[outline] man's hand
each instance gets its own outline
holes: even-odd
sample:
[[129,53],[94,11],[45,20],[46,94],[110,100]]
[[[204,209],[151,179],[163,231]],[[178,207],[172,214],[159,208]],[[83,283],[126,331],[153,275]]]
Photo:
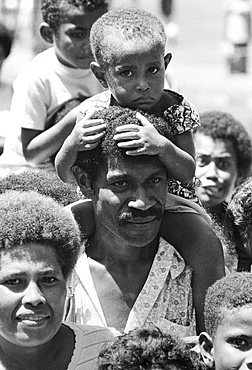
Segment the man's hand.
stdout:
[[137,112],[136,115],[137,119],[142,123],[142,127],[134,124],[129,124],[121,126],[116,129],[117,133],[113,138],[118,141],[118,147],[126,149],[132,149],[126,151],[126,154],[131,156],[142,155],[162,155],[165,146],[169,140],[159,133],[155,128],[144,116]]

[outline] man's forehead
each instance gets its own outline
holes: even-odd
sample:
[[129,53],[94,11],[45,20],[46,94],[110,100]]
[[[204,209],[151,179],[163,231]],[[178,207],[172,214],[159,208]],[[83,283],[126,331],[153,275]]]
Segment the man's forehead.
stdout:
[[107,172],[116,175],[129,175],[137,172],[143,176],[144,174],[149,175],[159,172],[162,173],[166,173],[165,168],[159,159],[155,156],[138,156],[138,158],[134,157],[135,158],[123,159],[109,159],[108,161]]

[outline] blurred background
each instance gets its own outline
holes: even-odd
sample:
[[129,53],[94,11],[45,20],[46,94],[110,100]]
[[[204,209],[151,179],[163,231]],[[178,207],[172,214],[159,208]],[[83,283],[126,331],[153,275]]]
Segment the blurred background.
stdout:
[[[164,23],[168,38],[167,51],[172,52],[173,56],[170,68],[174,78],[176,88],[184,95],[186,99],[194,103],[199,113],[209,110],[217,109],[231,113],[245,125],[252,137],[252,82],[251,77],[252,69],[251,24],[252,0],[189,0],[127,0],[110,0],[110,8],[130,6],[140,7],[157,15]],[[40,0],[0,0],[0,20],[13,32],[14,40],[11,53],[5,61],[1,73],[1,81],[11,84],[20,70],[35,54],[48,46],[43,43],[38,33],[38,25],[41,20],[39,7]]]

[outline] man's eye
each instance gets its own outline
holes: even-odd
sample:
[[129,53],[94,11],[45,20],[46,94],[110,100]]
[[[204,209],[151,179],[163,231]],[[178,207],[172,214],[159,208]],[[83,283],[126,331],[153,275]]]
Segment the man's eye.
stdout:
[[124,77],[130,77],[134,74],[133,73],[131,70],[128,70],[121,72],[121,75]]
[[124,188],[128,186],[128,183],[125,181],[118,181],[113,184],[113,185],[117,187]]
[[17,285],[21,284],[21,280],[17,278],[12,278],[14,279],[9,279],[5,281],[5,285],[17,286]]
[[151,74],[156,74],[157,73],[159,69],[156,67],[152,67],[148,69],[148,72]]
[[150,180],[150,183],[155,184],[159,183],[161,180],[160,178],[154,178]]
[[41,279],[41,282],[47,284],[51,284],[57,281],[58,280],[54,277],[45,277]]

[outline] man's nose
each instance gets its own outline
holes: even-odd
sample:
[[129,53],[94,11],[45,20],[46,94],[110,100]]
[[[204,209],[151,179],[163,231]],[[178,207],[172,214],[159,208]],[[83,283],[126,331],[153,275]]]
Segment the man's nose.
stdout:
[[154,204],[154,200],[152,200],[148,193],[144,188],[140,187],[135,191],[135,192],[128,204],[129,207],[132,208],[138,209],[143,211],[147,210],[153,206]]
[[23,305],[27,304],[31,304],[33,306],[37,306],[40,304],[45,304],[46,300],[41,290],[38,285],[34,282],[30,282],[26,289],[25,289],[22,301]]

